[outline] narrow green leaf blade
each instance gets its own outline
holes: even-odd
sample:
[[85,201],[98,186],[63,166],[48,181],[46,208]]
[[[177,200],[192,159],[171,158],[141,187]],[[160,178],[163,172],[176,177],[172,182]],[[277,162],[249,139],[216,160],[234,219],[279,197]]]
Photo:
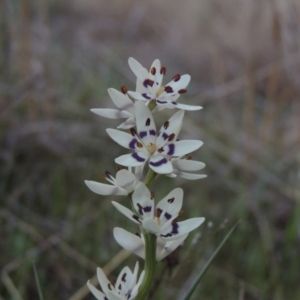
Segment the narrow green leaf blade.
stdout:
[[232,227],[232,228],[225,237],[220,244],[213,254],[197,277],[187,294],[183,300],[189,300],[196,288],[202,278],[217,255],[226,242],[239,224],[240,222],[237,223],[237,224]]
[[40,300],[44,300],[40,284],[38,275],[35,265],[34,261],[33,263],[33,267],[35,279],[38,290],[39,298]]

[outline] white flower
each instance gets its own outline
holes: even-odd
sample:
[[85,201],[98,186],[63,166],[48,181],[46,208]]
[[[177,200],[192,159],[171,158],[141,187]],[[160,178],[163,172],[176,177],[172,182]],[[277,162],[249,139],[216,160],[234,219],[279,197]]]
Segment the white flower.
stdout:
[[98,194],[105,195],[127,195],[132,192],[139,181],[135,174],[134,175],[131,171],[124,169],[122,169],[117,172],[115,179],[109,172],[105,172],[105,178],[108,182],[112,184],[112,185],[100,183],[101,182],[90,181],[86,180],[85,183],[91,191],[92,191]]
[[141,274],[137,283],[137,278],[139,266],[137,261],[133,274],[127,266],[123,268],[117,279],[115,285],[111,284],[101,268],[97,268],[97,275],[101,288],[103,292],[102,292],[97,289],[88,281],[87,283],[88,287],[94,296],[99,300],[131,300],[135,298],[137,294],[144,277],[144,270]]
[[165,175],[168,176],[172,178],[174,178],[178,176],[189,180],[194,180],[201,179],[207,177],[207,175],[201,174],[190,173],[190,172],[194,172],[203,169],[205,166],[205,164],[201,162],[192,160],[187,157],[184,158],[180,157],[171,159],[171,161],[173,168],[173,172]]
[[[129,251],[134,253],[143,259],[145,259],[145,241],[143,235],[139,235],[133,234],[121,228],[116,227],[113,232],[115,239],[120,246]],[[179,238],[175,240],[167,241],[157,236],[156,251],[156,261],[160,261],[163,259],[180,246],[184,241],[187,238],[188,234],[184,234]]]
[[112,204],[122,213],[137,224],[141,226],[149,232],[165,240],[175,240],[179,238],[200,226],[204,222],[205,218],[201,217],[188,219],[188,220],[177,222],[177,218],[183,214],[181,210],[183,198],[183,191],[180,187],[173,190],[157,204],[156,209],[154,207],[154,202],[148,189],[144,183],[140,182],[136,187],[134,192],[132,195],[132,201],[136,214],[127,208],[116,202],[112,201]]
[[203,108],[200,106],[193,106],[181,104],[176,102],[182,93],[186,93],[186,88],[190,82],[191,76],[186,74],[182,76],[178,74],[173,77],[172,81],[165,86],[162,85],[163,76],[166,72],[166,68],[161,66],[160,60],[157,59],[153,62],[149,72],[137,61],[133,58],[129,58],[128,62],[131,69],[137,78],[137,87],[138,87],[136,92],[130,91],[128,92],[129,96],[130,96],[137,100],[142,100],[148,102],[152,100],[155,100],[159,108],[176,108],[186,110],[198,110]]
[[141,101],[135,104],[135,109],[137,133],[133,128],[131,131],[131,135],[122,131],[111,129],[107,129],[107,132],[112,139],[119,144],[127,149],[134,150],[135,153],[123,155],[115,159],[115,162],[120,165],[134,167],[144,165],[149,160],[149,165],[151,169],[157,173],[164,174],[172,173],[173,169],[172,163],[170,161],[171,158],[185,155],[201,147],[203,143],[197,140],[188,140],[176,141],[177,137],[182,125],[182,120],[184,115],[184,111],[179,111],[172,116],[167,122],[166,121],[157,135],[157,132],[153,117],[149,109]]
[[111,109],[107,108],[95,109],[91,109],[92,112],[103,117],[111,119],[122,119],[126,118],[126,121],[119,125],[117,128],[123,129],[127,129],[133,127],[135,124],[134,108],[134,104],[130,98],[128,97],[126,88],[122,86],[123,93],[118,91],[118,90],[112,88],[108,89],[108,92],[111,98],[114,103],[119,109]]

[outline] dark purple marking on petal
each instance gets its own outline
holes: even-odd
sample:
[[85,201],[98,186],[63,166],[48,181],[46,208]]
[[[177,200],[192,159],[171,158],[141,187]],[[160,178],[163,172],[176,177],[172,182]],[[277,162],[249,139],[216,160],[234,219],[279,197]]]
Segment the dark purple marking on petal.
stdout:
[[164,235],[162,234],[159,236],[164,237],[165,237],[165,238],[173,236],[171,235],[173,234],[169,233]]
[[129,144],[129,146],[131,149],[135,149],[136,143],[137,143],[137,139],[132,139]]
[[156,136],[156,131],[153,129],[149,131],[150,133],[150,135]]
[[177,104],[177,102],[173,101],[171,103],[176,106]]
[[157,103],[162,104],[166,104],[167,102],[168,101],[156,100]]
[[141,131],[139,134],[140,138],[142,139],[147,136],[147,131]]
[[132,215],[132,218],[139,222],[141,224],[142,223],[138,216],[136,215]]
[[165,216],[167,220],[171,219],[172,215],[166,212],[164,215]]
[[169,147],[169,151],[168,151],[167,155],[173,155],[175,151],[175,145],[173,144],[169,144],[168,147]]
[[178,230],[179,226],[178,223],[174,223],[173,225],[172,223],[172,232],[170,233],[174,234],[178,234],[179,233]]
[[164,132],[162,135],[162,137],[165,141],[166,140],[170,137],[169,136],[168,134]]
[[152,208],[151,206],[147,206],[143,208],[144,212],[151,212]]
[[156,162],[150,162],[150,166],[151,165],[155,167],[162,166],[162,165],[167,163],[168,162],[166,158],[162,158],[162,159]]
[[145,93],[142,93],[142,95],[145,99],[150,100],[152,98],[150,97]]
[[139,162],[143,162],[146,160],[144,158],[139,156],[137,152],[136,152],[131,155],[133,158]]

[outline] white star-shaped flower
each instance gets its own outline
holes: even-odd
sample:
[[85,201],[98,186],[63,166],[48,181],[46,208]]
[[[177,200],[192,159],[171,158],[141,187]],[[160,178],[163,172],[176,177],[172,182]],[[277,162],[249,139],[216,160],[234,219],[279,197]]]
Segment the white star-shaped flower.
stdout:
[[101,195],[127,195],[132,192],[139,181],[135,174],[133,174],[130,170],[122,169],[117,172],[115,179],[109,172],[105,172],[105,178],[110,184],[104,184],[99,182],[91,181],[86,180],[85,183],[91,191]]
[[173,168],[173,172],[169,174],[166,174],[166,176],[170,176],[168,177],[174,178],[178,176],[189,180],[194,180],[201,179],[207,177],[207,175],[201,174],[189,173],[191,172],[195,172],[200,170],[204,168],[205,164],[201,162],[197,161],[191,160],[189,156],[187,157],[180,157],[171,159],[171,161]]
[[178,111],[163,125],[158,134],[157,133],[153,117],[149,109],[141,101],[135,104],[136,125],[137,131],[133,129],[131,131],[131,135],[125,132],[113,129],[107,129],[107,132],[112,139],[117,143],[126,148],[135,151],[130,154],[123,155],[115,159],[115,162],[120,165],[134,167],[144,165],[149,159],[149,165],[152,170],[160,174],[167,174],[173,172],[173,167],[170,161],[173,157],[183,156],[196,150],[204,144],[198,140],[187,140],[177,141],[177,137],[182,125],[182,120],[184,115],[184,111]]
[[[113,231],[114,237],[118,244],[127,250],[137,255],[143,259],[145,259],[145,241],[143,235],[133,234],[121,228],[116,227]],[[184,234],[179,238],[175,240],[165,240],[157,236],[156,249],[156,261],[160,261],[170,254],[172,252],[178,248],[184,241],[187,238],[188,234]]]
[[129,97],[127,94],[127,91],[125,87],[121,87],[123,92],[121,92],[113,88],[108,89],[108,92],[111,98],[114,103],[118,108],[118,109],[103,108],[95,109],[91,109],[92,112],[100,116],[111,119],[127,119],[123,123],[118,126],[117,128],[124,129],[128,129],[134,126],[135,124],[134,107],[134,103]]
[[137,61],[133,58],[129,58],[128,62],[131,69],[137,78],[137,89],[134,93],[133,91],[128,91],[129,96],[137,100],[142,100],[148,102],[151,100],[155,100],[158,107],[158,109],[169,108],[169,109],[176,108],[184,110],[188,110],[193,111],[202,109],[202,106],[194,106],[177,103],[177,99],[179,98],[181,94],[185,93],[191,78],[189,74],[182,75],[176,74],[173,78],[167,85],[163,86],[162,83],[163,76],[166,72],[166,68],[161,66],[160,60],[156,59],[152,64],[149,72]]
[[142,227],[149,232],[165,240],[175,240],[179,238],[200,226],[204,222],[205,218],[201,217],[188,219],[188,220],[177,222],[177,218],[181,215],[181,210],[183,198],[183,191],[181,188],[177,188],[172,191],[156,205],[156,210],[154,207],[154,202],[148,189],[141,181],[136,187],[132,197],[133,207],[137,213],[133,212],[119,203],[112,201],[112,204],[122,213],[134,222]]
[[130,300],[134,299],[137,295],[140,286],[143,280],[145,271],[142,271],[141,273],[138,281],[137,281],[139,265],[137,261],[134,271],[133,273],[127,266],[123,268],[117,279],[115,285],[111,284],[110,282],[101,268],[97,268],[97,275],[101,288],[103,292],[102,292],[97,289],[88,281],[87,283],[88,287],[93,295],[99,300]]

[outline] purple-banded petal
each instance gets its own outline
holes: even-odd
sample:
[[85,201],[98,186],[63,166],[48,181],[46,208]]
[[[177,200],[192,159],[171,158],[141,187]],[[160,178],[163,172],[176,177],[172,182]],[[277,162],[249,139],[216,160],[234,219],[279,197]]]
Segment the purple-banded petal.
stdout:
[[154,214],[154,202],[151,198],[151,194],[150,192],[144,183],[141,182],[137,184],[137,185],[132,196],[132,199],[135,210],[144,218],[153,218]]
[[105,274],[102,269],[98,267],[97,270],[97,277],[102,290],[106,295],[109,290],[109,287],[110,285],[112,289],[113,287],[110,282],[107,278]]
[[128,91],[129,96],[135,99],[136,100],[148,101],[152,99],[153,98],[151,94],[148,92],[139,93],[139,92]]
[[171,219],[178,216],[178,214],[180,211],[182,206],[183,198],[183,191],[181,188],[177,188],[173,190],[157,204],[156,209],[157,210],[158,210],[160,214],[161,226],[166,222]]
[[116,175],[116,182],[118,186],[124,189],[130,193],[130,191],[131,193],[134,189],[135,184],[136,186],[137,180],[134,174],[133,175],[130,171],[123,169],[119,171],[118,171]]
[[187,74],[183,75],[182,75],[179,80],[175,81],[174,79],[165,86],[169,86],[175,91],[173,92],[178,91],[181,89],[185,89],[188,85],[191,79],[191,76]]
[[124,206],[114,201],[112,201],[112,203],[119,212],[120,212],[134,222],[139,225],[143,224],[139,217],[130,210]]
[[143,259],[145,259],[145,246],[142,239],[136,235],[133,234],[121,228],[116,227],[115,229],[114,227],[113,234],[115,239],[120,246],[129,251],[134,253]]
[[135,106],[136,123],[137,131],[138,134],[141,139],[146,146],[150,144],[150,143],[154,144],[156,140],[156,128],[154,120],[152,115],[149,109],[145,104],[141,102],[137,102]]
[[204,107],[198,106],[187,105],[185,104],[177,103],[176,106],[176,108],[184,110],[191,111],[201,110]]
[[122,110],[129,110],[129,111],[133,109],[134,103],[132,102],[128,96],[117,90],[112,88],[111,88],[107,90],[112,100],[116,106]]
[[173,171],[173,167],[171,162],[167,159],[161,155],[153,155],[150,159],[149,164],[150,168],[155,172],[159,174],[167,174],[172,172]]
[[131,154],[129,154],[123,155],[115,159],[115,162],[120,165],[130,167],[135,167],[140,166],[146,162],[148,160],[149,156],[148,152],[143,152],[139,151],[141,152],[135,152]]
[[[119,130],[107,128],[106,130],[109,136],[117,143],[125,148],[133,150],[143,148],[143,146],[136,137],[134,137],[131,135],[125,132]],[[138,146],[139,144],[139,148]]]
[[192,218],[181,222],[166,224],[163,227],[160,234],[161,238],[168,240],[174,240],[180,237],[183,235],[188,233],[200,226],[205,220],[205,218],[201,217],[197,218]]
[[[175,141],[176,141],[179,132],[182,126],[182,121],[184,116],[184,112],[182,111],[178,111],[166,122],[164,124],[161,128],[159,132],[159,136],[157,137],[156,144],[158,148],[159,148],[167,142],[169,138]],[[170,135],[174,134],[174,136]]]
[[93,181],[90,181],[86,180],[85,183],[90,190],[98,194],[107,196],[108,195],[128,195],[128,191],[127,190],[117,186],[111,185],[109,185]]
[[90,282],[89,280],[87,283],[87,285],[92,294],[99,300],[106,300],[106,299],[105,295],[93,286]]
[[166,241],[162,239],[159,236],[157,239],[157,248],[156,257],[157,261],[159,261],[163,259],[167,256],[172,252],[178,248],[184,241],[187,238],[188,234],[185,234],[175,240],[171,241]]
[[203,142],[198,140],[183,140],[181,141],[177,141],[173,143],[170,143],[165,146],[164,146],[162,154],[172,156],[182,156],[192,152],[196,150],[202,146],[203,144]]
[[174,169],[177,169],[181,171],[197,171],[203,169],[205,166],[205,164],[201,162],[192,160],[184,159],[180,159],[176,160],[173,160],[171,161],[173,165]]
[[122,129],[129,129],[135,126],[135,117],[131,117],[129,118],[118,126],[117,127],[117,128]]
[[144,80],[148,78],[148,72],[138,61],[131,57],[128,60],[129,65],[132,71],[138,79],[142,82],[144,82]]
[[155,234],[155,235],[160,233],[161,229],[161,228],[157,223],[156,221],[150,218],[145,218],[147,219],[142,220],[142,224],[143,228],[153,234]]
[[114,109],[91,109],[92,112],[100,116],[111,119],[115,119],[128,118],[132,116],[133,115],[126,111],[122,111]]

